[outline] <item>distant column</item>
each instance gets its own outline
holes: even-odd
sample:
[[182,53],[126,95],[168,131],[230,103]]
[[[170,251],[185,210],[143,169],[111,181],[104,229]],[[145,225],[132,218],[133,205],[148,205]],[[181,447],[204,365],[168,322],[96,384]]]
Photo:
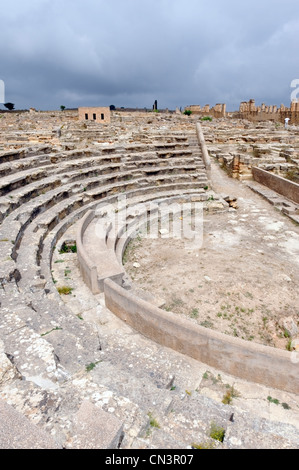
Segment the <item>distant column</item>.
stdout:
[[256,100],[252,99],[249,101],[249,112],[255,112],[256,110],[255,101]]

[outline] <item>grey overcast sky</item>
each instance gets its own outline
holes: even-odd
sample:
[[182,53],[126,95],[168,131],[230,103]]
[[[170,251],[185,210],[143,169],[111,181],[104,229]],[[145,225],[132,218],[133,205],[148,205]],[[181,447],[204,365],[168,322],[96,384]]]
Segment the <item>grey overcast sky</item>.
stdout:
[[252,0],[245,2],[237,0],[0,0],[1,25],[0,34],[0,78],[5,84],[5,100],[15,103],[17,110],[32,107],[42,110],[59,109],[61,104],[71,108],[83,106],[151,107],[157,98],[159,108],[173,109],[193,104],[207,104],[226,103],[229,111],[238,109],[240,102],[254,98],[257,104],[265,103],[290,106],[291,82],[299,77],[299,0]]

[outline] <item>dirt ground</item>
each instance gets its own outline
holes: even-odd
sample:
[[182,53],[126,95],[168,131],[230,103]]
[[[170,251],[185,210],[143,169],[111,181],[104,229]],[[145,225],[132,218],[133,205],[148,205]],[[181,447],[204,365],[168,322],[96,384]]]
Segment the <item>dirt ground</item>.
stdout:
[[133,240],[128,247],[125,256],[125,269],[136,286],[164,300],[163,309],[187,316],[191,321],[226,334],[263,344],[283,349],[289,349],[292,340],[299,337],[298,329],[299,323],[298,283],[299,279],[299,227],[259,196],[251,191],[245,184],[230,178],[214,163],[213,168],[213,189],[219,194],[227,194],[237,197],[239,208],[216,214],[205,212],[203,218],[203,241],[200,247],[190,250],[183,239],[175,239],[165,234],[156,239],[146,237]]

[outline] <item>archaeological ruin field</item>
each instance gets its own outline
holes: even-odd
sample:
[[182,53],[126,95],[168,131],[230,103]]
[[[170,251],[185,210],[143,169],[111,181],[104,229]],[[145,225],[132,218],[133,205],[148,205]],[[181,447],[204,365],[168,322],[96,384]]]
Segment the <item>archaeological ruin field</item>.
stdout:
[[299,449],[299,314],[298,293],[299,271],[299,127],[296,120],[287,127],[263,109],[256,112],[254,120],[244,103],[244,115],[217,116],[206,120],[201,115],[167,111],[111,110],[108,120],[101,110],[100,119],[85,119],[86,110],[79,115],[77,110],[0,112],[0,310],[0,448],[30,449]]

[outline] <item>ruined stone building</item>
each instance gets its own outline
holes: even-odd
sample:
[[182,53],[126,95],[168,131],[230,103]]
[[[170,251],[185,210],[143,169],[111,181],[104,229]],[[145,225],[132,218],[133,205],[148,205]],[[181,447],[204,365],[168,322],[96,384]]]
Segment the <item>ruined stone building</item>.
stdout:
[[110,123],[110,108],[108,107],[80,107],[79,109],[78,107],[79,119],[80,121],[84,121],[88,120],[90,121],[94,121],[106,124],[106,123]]
[[275,122],[279,122],[283,123],[286,117],[290,119],[290,124],[299,124],[299,103],[296,101],[292,101],[289,108],[285,107],[282,103],[279,109],[276,105],[267,106],[264,103],[260,106],[256,106],[254,98],[247,102],[245,101],[240,103],[239,111],[236,115],[236,117],[242,119],[246,119],[255,122],[259,121],[270,120]]
[[185,110],[193,111],[192,112],[192,114],[201,116],[202,117],[208,115],[215,118],[219,118],[226,117],[226,104],[217,104],[213,107],[211,108],[208,104],[202,107],[199,105],[191,105],[185,108]]

